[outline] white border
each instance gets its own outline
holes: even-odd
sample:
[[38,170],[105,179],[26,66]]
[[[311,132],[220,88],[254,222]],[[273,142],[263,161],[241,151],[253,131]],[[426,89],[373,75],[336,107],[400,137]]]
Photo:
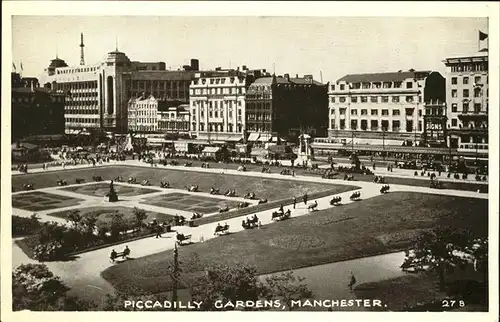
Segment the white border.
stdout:
[[259,319],[271,320],[282,319],[301,321],[309,319],[313,313],[315,319],[344,320],[361,319],[365,321],[377,321],[398,320],[407,322],[412,321],[441,321],[448,318],[458,321],[498,321],[498,216],[498,155],[499,85],[499,45],[498,41],[499,19],[499,4],[495,2],[392,2],[205,2],[150,2],[112,1],[108,2],[88,1],[10,1],[2,3],[2,133],[1,188],[2,193],[1,216],[1,273],[1,321],[33,321],[39,319],[48,319],[56,321],[86,321],[90,319],[102,320],[116,317],[121,321],[133,321],[144,318],[187,319],[191,321],[205,320],[209,317],[219,320],[249,319],[248,313],[235,312],[227,313],[196,313],[192,312],[172,313],[158,317],[160,313],[142,312],[140,316],[133,312],[111,313],[96,313],[92,312],[72,313],[35,313],[21,312],[11,313],[11,245],[10,215],[11,211],[10,152],[10,74],[12,58],[12,34],[11,15],[135,15],[158,15],[163,12],[170,16],[359,16],[458,17],[489,17],[489,55],[490,107],[490,132],[489,139],[490,181],[489,194],[494,197],[489,200],[490,212],[490,313],[377,313],[343,312],[305,313],[301,312],[259,313]]

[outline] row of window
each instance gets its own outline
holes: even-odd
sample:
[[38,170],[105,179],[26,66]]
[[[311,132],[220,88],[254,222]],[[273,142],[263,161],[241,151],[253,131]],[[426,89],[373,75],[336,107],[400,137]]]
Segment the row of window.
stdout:
[[196,89],[190,89],[190,94],[193,95],[214,95],[233,94],[244,94],[246,90],[242,87],[234,88],[236,87],[232,87],[230,88],[226,87],[222,88],[223,87],[219,88],[214,88],[206,89],[208,88]]
[[69,123],[84,123],[95,124],[99,123],[99,119],[95,118],[80,118],[68,117],[70,118],[66,118],[66,122]]
[[247,130],[253,132],[267,132],[271,131],[271,124],[269,123],[265,123],[263,124],[248,124],[247,126]]
[[[482,89],[480,88],[475,88],[474,91],[474,97],[482,97]],[[463,89],[462,92],[462,97],[464,98],[468,98],[470,94],[470,93],[469,89]],[[458,90],[456,89],[452,89],[451,94],[453,98],[457,98],[458,96]],[[490,96],[489,95],[489,89],[486,89],[486,97]]]
[[88,67],[84,68],[66,69],[56,69],[57,74],[68,74],[75,73],[88,72],[97,71],[98,69],[98,67]]
[[[384,103],[388,103],[389,101],[389,96],[370,96],[370,102],[373,103],[377,103],[381,102]],[[358,101],[358,96],[351,96],[350,98],[350,102],[353,103],[367,103],[368,101],[368,96],[360,96]],[[411,103],[418,100],[420,103],[422,99],[421,96],[405,96],[404,98],[406,102]],[[391,96],[391,101],[394,103],[399,103],[400,101],[400,96]],[[344,103],[347,101],[347,97],[343,96],[339,97],[339,103]],[[336,102],[336,98],[337,97],[333,96],[331,98],[331,102],[334,103]]]
[[269,113],[247,113],[247,119],[250,120],[263,120],[270,121],[271,119],[271,114]]
[[71,107],[80,106],[96,106],[98,105],[98,101],[93,100],[77,101],[75,101],[69,100],[65,102],[65,106]]
[[[379,124],[379,120],[371,120],[369,123],[368,120],[361,120],[358,124],[358,120],[351,120],[350,125],[350,130],[355,130],[359,129],[363,130],[367,130],[369,129],[375,131],[386,131],[399,132],[401,129],[401,122],[398,120],[392,120],[392,129],[389,129],[389,120],[382,120]],[[406,121],[406,132],[412,132],[416,130],[413,127],[413,121]],[[339,125],[339,130],[346,130],[346,124],[345,120],[340,120]],[[422,122],[418,122],[418,131],[422,131]],[[331,125],[331,129],[336,129],[336,125],[333,119]],[[359,123],[359,128],[357,127]],[[367,126],[370,125],[370,127]]]
[[484,71],[488,71],[488,64],[489,63],[485,62],[480,63],[476,62],[477,63],[467,63],[455,64],[451,66],[451,72],[469,72],[478,71],[482,72]]
[[[392,115],[395,116],[400,116],[400,110],[398,109],[393,109],[392,111]],[[389,114],[389,110],[387,109],[382,109],[381,111],[381,115],[384,116],[388,116]],[[379,115],[378,114],[378,110],[376,109],[371,109],[370,111],[370,115],[375,116]],[[413,109],[406,109],[406,116],[413,116]],[[345,108],[340,108],[339,110],[339,114],[341,115],[345,115],[347,109]],[[351,115],[358,115],[358,110],[356,109],[351,109],[350,111]],[[361,109],[360,111],[361,115],[368,115],[368,110],[366,109]],[[418,114],[420,118],[422,115],[422,110],[418,110]],[[335,114],[335,110],[331,108],[331,114],[333,115]]]
[[135,118],[133,119],[129,118],[129,122],[133,123],[134,124],[138,123],[147,124],[155,123],[157,122],[157,118],[146,118],[138,117],[140,118]]
[[[466,113],[469,111],[470,103],[471,102],[463,102],[462,105],[462,112]],[[473,110],[477,113],[481,112],[482,108],[481,109],[482,105],[479,103],[474,103],[473,108]],[[451,110],[453,113],[457,113],[458,111],[458,104],[454,103],[451,106]],[[488,105],[486,105],[486,111],[488,111]]]
[[97,89],[98,85],[97,79],[92,81],[88,81],[70,82],[56,83],[53,89],[51,90],[61,90],[65,91],[72,90],[96,89]]
[[260,94],[262,93],[249,94],[247,93],[245,97],[247,101],[250,100],[256,99],[260,100],[267,99],[271,99],[271,95],[269,94]]
[[[469,84],[469,78],[468,76],[464,76],[462,79],[462,84],[466,85]],[[481,76],[475,76],[474,79],[474,83],[476,84],[480,84],[482,79]],[[451,80],[451,84],[453,85],[457,85],[458,83],[458,77],[452,77]],[[488,82],[488,78],[486,75],[486,85]]]
[[248,103],[247,101],[246,108],[248,110],[252,110],[250,109],[257,110],[270,110],[271,108],[271,103]]
[[99,110],[96,108],[94,109],[65,109],[65,114],[72,114],[89,115],[97,115],[99,114]]
[[167,81],[147,80],[141,81],[143,80],[133,80],[131,81],[126,81],[126,87],[129,87],[133,90],[144,90],[152,88],[153,89],[159,89],[174,90],[187,89],[189,86],[189,81]]
[[[180,91],[166,92],[162,91],[156,92],[155,91],[151,92],[152,97],[164,98],[179,99],[183,99],[187,97],[188,93],[184,91]],[[129,99],[133,97],[135,98],[141,96],[143,92],[132,91],[128,91],[127,94],[128,94],[127,99]]]
[[[226,80],[226,78],[210,78],[209,80],[210,84],[225,84]],[[201,84],[206,84],[207,80],[206,78],[201,78],[203,79],[196,79],[194,80],[194,84],[198,85],[201,81]],[[230,77],[229,80],[231,84],[235,82],[236,78],[237,77]]]
[[[243,128],[242,124],[238,124],[236,127],[236,131],[232,130],[234,128],[232,123],[227,124],[227,131],[224,131],[223,126],[225,125],[221,123],[208,123],[208,127],[207,128],[205,123],[200,123],[199,126],[199,131],[205,131],[205,127],[210,132],[231,132],[242,133]],[[192,131],[197,131],[196,123],[192,123]]]
[[[353,83],[349,85],[344,84],[340,84],[339,87],[340,91],[343,91],[347,89],[376,89],[387,88],[385,89],[392,88],[402,88],[404,84],[400,81],[395,81],[397,82],[373,82]],[[414,83],[410,81],[411,82],[406,82],[405,86],[408,90],[409,89],[413,88]],[[334,85],[331,85],[331,90],[334,91],[336,87],[335,83]]]
[[[199,101],[193,100],[191,105],[194,107],[198,106],[202,108],[203,108],[208,105],[208,108],[214,108],[212,107],[218,108],[218,107],[222,108],[225,106],[229,108],[233,108],[233,102],[236,107],[236,103],[233,101],[208,101],[208,103],[205,101]],[[242,106],[242,102],[243,101],[239,100],[237,102],[237,106]]]
[[155,110],[129,110],[129,115],[144,116],[153,116],[155,117],[157,115],[157,111]]

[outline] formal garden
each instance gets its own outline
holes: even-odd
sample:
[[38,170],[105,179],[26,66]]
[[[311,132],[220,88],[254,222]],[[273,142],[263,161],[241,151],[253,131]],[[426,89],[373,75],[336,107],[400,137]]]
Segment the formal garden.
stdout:
[[[407,248],[423,233],[438,227],[468,228],[479,236],[487,236],[488,218],[488,207],[487,200],[405,192],[397,192],[337,207],[318,211],[312,216],[302,216],[282,222],[271,224],[257,230],[248,230],[181,248],[179,257],[183,264],[183,281],[189,284],[203,273],[203,267],[212,263],[217,263],[230,266],[246,265],[255,266],[258,274],[261,274],[391,252]],[[172,286],[172,279],[161,268],[171,264],[167,251],[120,264],[109,268],[103,272],[102,276],[109,281],[119,290],[127,294],[156,294],[168,291]]]
[[12,207],[30,211],[42,211],[47,210],[67,207],[74,206],[78,204],[84,200],[71,197],[38,191],[34,191],[30,192],[18,194],[14,194],[12,197]]

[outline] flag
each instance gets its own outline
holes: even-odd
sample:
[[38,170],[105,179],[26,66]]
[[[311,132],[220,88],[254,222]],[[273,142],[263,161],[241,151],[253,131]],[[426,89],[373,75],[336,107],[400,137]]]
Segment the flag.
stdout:
[[16,70],[16,66],[14,62],[12,63],[14,70]]
[[480,31],[479,32],[479,40],[481,41],[485,40],[488,36],[489,35]]
[[23,70],[23,66],[21,61],[20,63],[20,67],[22,71]]

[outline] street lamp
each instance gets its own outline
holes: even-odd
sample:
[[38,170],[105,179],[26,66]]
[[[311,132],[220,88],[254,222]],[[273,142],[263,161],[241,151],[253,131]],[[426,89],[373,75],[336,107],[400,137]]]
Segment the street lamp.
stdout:
[[385,127],[382,127],[383,144],[383,150],[382,152],[383,160],[385,160],[385,131],[386,131]]

